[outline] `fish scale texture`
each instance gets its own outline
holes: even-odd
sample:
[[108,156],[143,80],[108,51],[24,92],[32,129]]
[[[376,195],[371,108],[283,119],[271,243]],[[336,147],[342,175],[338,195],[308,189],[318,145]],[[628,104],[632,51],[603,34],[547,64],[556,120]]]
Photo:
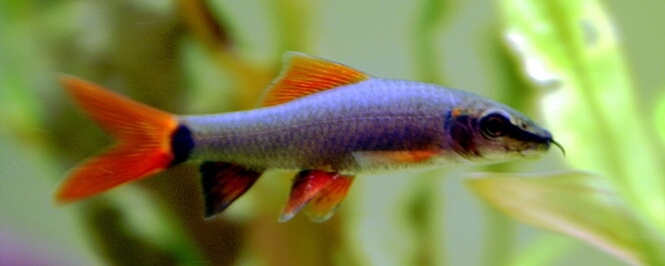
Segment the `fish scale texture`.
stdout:
[[191,129],[195,145],[192,155],[195,159],[231,162],[258,169],[276,168],[287,169],[321,169],[344,172],[356,173],[373,169],[364,169],[355,162],[354,153],[372,151],[398,151],[439,149],[443,151],[450,145],[444,127],[449,111],[469,97],[468,93],[434,85],[408,81],[381,79],[373,79],[307,96],[285,104],[250,111],[209,116],[194,116],[182,117],[181,121]]

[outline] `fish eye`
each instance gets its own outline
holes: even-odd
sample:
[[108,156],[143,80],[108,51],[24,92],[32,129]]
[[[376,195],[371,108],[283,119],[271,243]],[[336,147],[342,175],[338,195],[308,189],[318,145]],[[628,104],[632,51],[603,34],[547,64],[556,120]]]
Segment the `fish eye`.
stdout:
[[499,137],[504,136],[508,133],[510,122],[508,118],[504,115],[500,113],[491,113],[486,115],[481,119],[479,124],[481,133],[488,138],[495,138]]

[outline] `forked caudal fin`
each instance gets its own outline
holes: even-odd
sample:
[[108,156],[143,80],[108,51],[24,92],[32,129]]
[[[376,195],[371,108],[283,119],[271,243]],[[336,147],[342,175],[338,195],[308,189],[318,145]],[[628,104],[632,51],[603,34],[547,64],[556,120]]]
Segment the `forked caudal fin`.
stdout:
[[70,172],[61,185],[56,195],[56,199],[60,202],[69,202],[95,195],[127,182],[142,178],[185,160],[193,145],[187,127],[179,126],[176,116],[147,106],[115,94],[104,89],[99,86],[73,77],[66,76],[61,78],[61,82],[78,105],[85,113],[117,139],[118,143],[109,150],[80,164]]

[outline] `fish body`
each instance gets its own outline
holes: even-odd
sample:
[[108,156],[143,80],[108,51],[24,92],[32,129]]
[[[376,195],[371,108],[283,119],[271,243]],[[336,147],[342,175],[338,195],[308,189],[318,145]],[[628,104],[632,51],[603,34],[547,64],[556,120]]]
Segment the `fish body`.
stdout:
[[[283,72],[268,88],[259,109],[214,115],[175,116],[130,101],[86,82],[72,78],[62,79],[73,97],[91,117],[120,139],[120,144],[110,151],[83,164],[74,170],[66,180],[58,194],[60,201],[71,201],[97,194],[120,184],[134,180],[183,162],[200,163],[207,218],[216,215],[240,196],[268,169],[298,170],[289,199],[280,220],[287,220],[308,204],[308,214],[316,221],[323,221],[330,217],[346,194],[355,175],[390,170],[407,170],[459,164],[496,162],[542,154],[554,143],[551,134],[520,113],[504,105],[468,92],[420,82],[377,78],[338,63],[298,53],[287,53]],[[118,113],[118,106],[127,106],[128,113]],[[121,165],[131,158],[143,158],[126,165]],[[138,122],[126,121],[138,118]]]
[[447,114],[446,109],[457,104],[457,97],[451,97],[452,91],[421,83],[393,80],[374,79],[319,93],[281,105],[249,111],[211,116],[199,116],[183,117],[180,121],[192,129],[195,146],[191,156],[202,159],[230,162],[261,169],[276,168],[292,170],[305,169],[318,169],[355,174],[375,170],[357,161],[353,155],[360,156],[358,152],[421,151],[431,151],[452,161],[457,158],[451,154],[444,127]]
[[[487,108],[499,106],[497,102],[477,102],[477,96],[467,92],[419,82],[376,78],[310,95],[305,98],[272,107],[228,114],[181,117],[180,122],[192,129],[192,137],[196,144],[191,156],[195,159],[231,162],[257,169],[275,168],[288,170],[317,169],[353,174],[372,172],[395,168],[413,168],[438,165],[452,165],[469,160],[482,160],[482,157],[463,156],[455,150],[456,140],[451,137],[451,111],[464,105],[477,106],[483,103]],[[405,151],[434,153],[424,162],[417,163],[398,161],[368,162],[367,156],[378,155]]]

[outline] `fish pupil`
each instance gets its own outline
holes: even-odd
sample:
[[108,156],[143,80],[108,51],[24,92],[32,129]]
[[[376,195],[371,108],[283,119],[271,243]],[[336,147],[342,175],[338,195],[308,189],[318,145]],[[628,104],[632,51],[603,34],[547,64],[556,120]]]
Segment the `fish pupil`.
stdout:
[[508,131],[508,127],[509,123],[507,118],[500,114],[490,114],[482,118],[480,122],[481,131],[483,135],[490,138],[494,138],[506,135]]

